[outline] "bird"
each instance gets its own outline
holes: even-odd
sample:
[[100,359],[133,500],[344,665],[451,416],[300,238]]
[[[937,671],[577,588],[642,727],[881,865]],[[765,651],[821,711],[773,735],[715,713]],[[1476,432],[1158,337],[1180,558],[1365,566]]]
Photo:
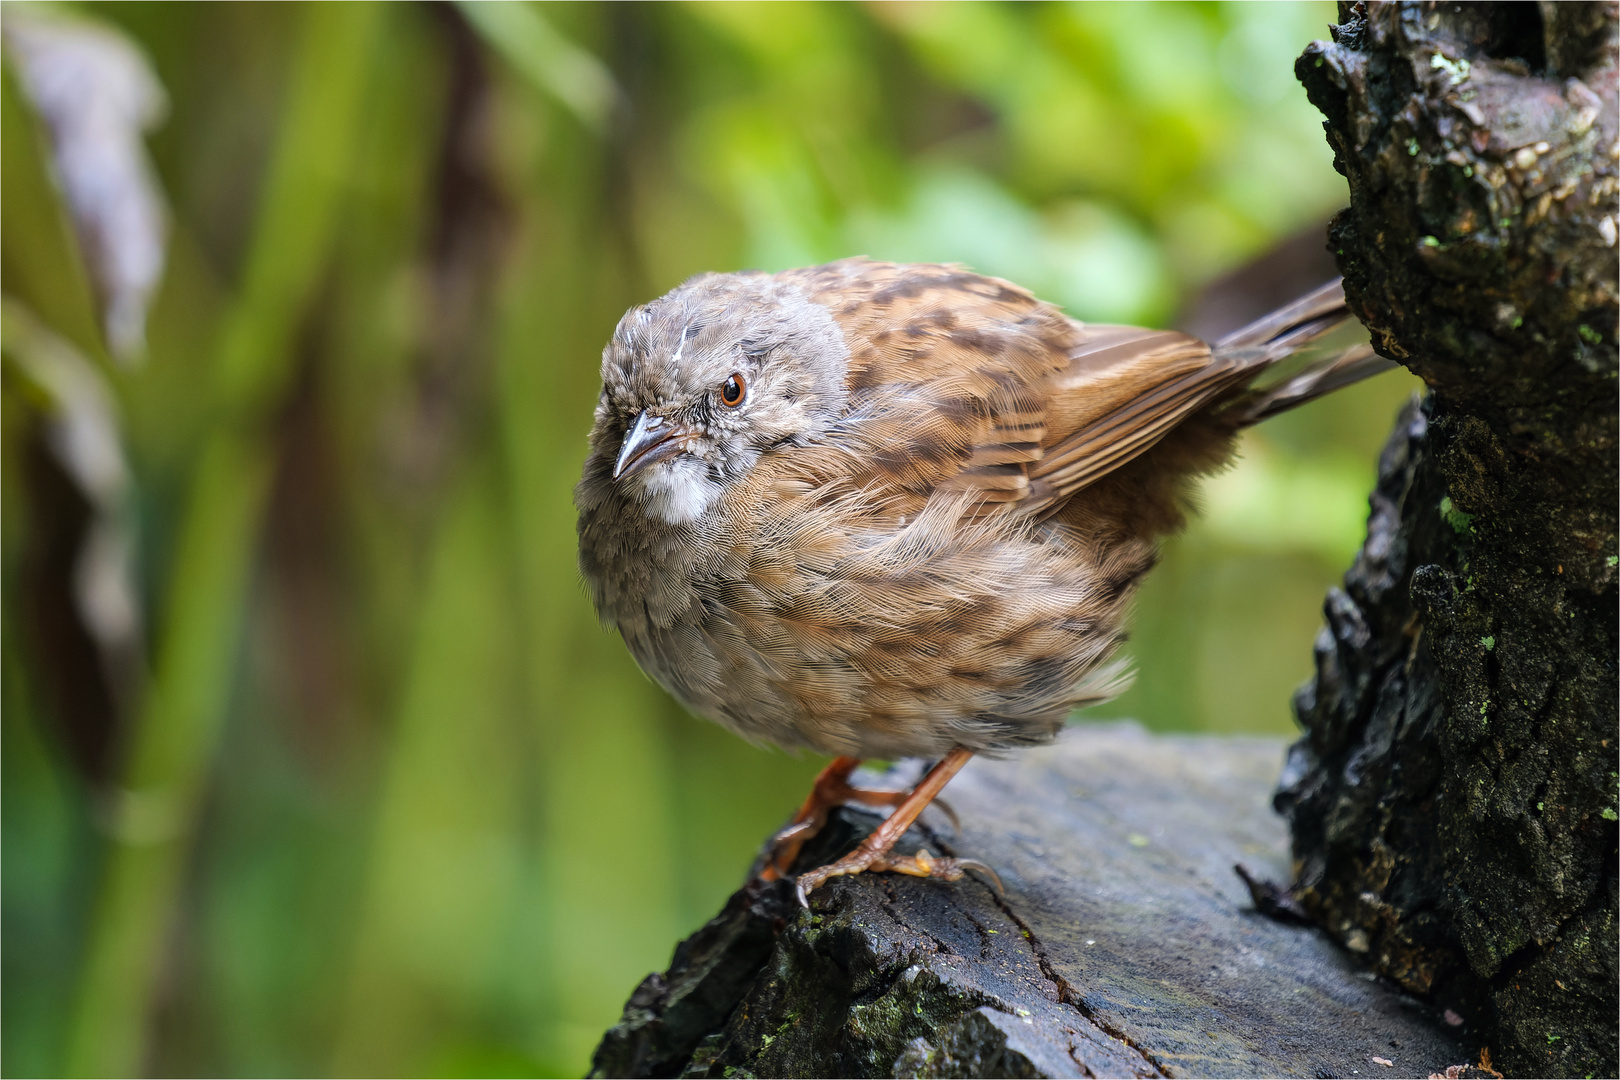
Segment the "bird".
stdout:
[[[575,490],[580,569],[599,617],[619,634],[640,668],[689,709],[754,742],[833,755],[798,812],[770,842],[759,877],[781,879],[835,806],[850,802],[893,808],[881,825],[845,857],[796,876],[799,902],[831,877],[884,870],[953,881],[967,870],[995,874],[978,860],[893,852],[898,839],[974,754],[1000,755],[1053,741],[1074,709],[1117,695],[1130,679],[1118,652],[1133,594],[1158,557],[1159,542],[1185,525],[1198,479],[1230,464],[1242,428],[1392,366],[1363,344],[1326,352],[1291,378],[1259,380],[1351,317],[1336,280],[1211,345],[1179,331],[1080,322],[1016,284],[953,264],[903,264],[853,258],[798,270],[702,274],[623,315],[602,355],[602,382],[582,477]],[[936,762],[910,792],[859,789],[849,782],[861,760],[917,757]]]

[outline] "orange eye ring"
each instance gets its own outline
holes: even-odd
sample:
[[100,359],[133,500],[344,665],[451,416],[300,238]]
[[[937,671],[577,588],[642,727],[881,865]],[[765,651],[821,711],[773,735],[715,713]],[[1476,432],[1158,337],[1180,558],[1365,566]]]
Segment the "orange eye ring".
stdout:
[[746,383],[742,375],[733,372],[720,388],[719,395],[721,403],[728,408],[737,408],[744,400],[747,392]]

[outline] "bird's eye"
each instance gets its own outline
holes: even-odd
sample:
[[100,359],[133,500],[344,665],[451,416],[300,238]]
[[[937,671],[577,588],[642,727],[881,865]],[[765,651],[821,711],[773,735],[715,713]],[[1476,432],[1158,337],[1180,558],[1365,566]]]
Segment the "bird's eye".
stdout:
[[725,381],[720,390],[720,400],[727,408],[735,408],[742,403],[746,395],[746,383],[741,375],[734,373]]

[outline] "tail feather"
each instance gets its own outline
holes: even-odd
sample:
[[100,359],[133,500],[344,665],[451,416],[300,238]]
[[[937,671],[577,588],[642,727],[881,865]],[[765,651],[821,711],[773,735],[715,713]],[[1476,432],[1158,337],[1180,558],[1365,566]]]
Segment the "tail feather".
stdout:
[[[1342,279],[1336,279],[1223,338],[1212,347],[1215,355],[1234,358],[1252,370],[1268,367],[1298,353],[1351,319],[1342,290]],[[1341,349],[1313,363],[1291,378],[1269,387],[1258,387],[1243,395],[1228,415],[1245,427],[1397,366],[1393,362],[1376,355],[1368,344],[1363,343]]]
[[1345,349],[1313,364],[1297,375],[1279,384],[1258,390],[1256,396],[1245,403],[1239,414],[1239,422],[1246,427],[1352,384],[1398,366],[1395,362],[1377,355],[1369,344],[1363,343]]
[[1343,298],[1342,277],[1327,283],[1283,307],[1268,314],[1214,343],[1213,352],[1230,355],[1257,349],[1268,359],[1280,358],[1296,351],[1345,322],[1351,316]]
[[[1070,395],[1081,403],[1048,411],[1048,433],[1055,435],[1028,469],[1028,494],[1017,502],[1023,513],[1054,514],[1069,497],[1152,449],[1174,429],[1200,412],[1214,421],[1219,437],[1392,367],[1363,344],[1331,352],[1294,376],[1270,385],[1254,385],[1270,369],[1307,349],[1350,319],[1340,280],[1334,280],[1209,346],[1181,334],[1128,327],[1075,325],[1084,335],[1082,346],[1070,352],[1071,368],[1048,387],[1055,400]],[[1108,409],[1093,411],[1067,432],[1051,427],[1051,417],[1083,415],[1107,390],[1124,387],[1130,395],[1115,395]]]

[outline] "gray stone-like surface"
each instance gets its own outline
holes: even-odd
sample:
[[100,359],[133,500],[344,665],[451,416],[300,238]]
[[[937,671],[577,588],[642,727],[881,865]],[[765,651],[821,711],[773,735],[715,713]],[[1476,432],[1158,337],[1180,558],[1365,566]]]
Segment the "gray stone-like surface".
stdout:
[[[1232,865],[1241,861],[1259,877],[1287,880],[1287,829],[1268,804],[1284,749],[1282,740],[1152,736],[1126,725],[1074,729],[1056,745],[1005,761],[974,760],[945,792],[964,825],[955,841],[914,828],[909,841],[982,859],[999,869],[1008,891],[1003,899],[977,880],[950,884],[882,874],[835,880],[812,896],[812,913],[798,910],[785,883],[740,891],[716,919],[680,946],[670,970],[645,981],[597,1052],[593,1075],[784,1076],[1424,1076],[1472,1057],[1428,1007],[1358,970],[1344,953],[1316,931],[1257,915]],[[875,818],[846,811],[823,848],[846,848]]]

